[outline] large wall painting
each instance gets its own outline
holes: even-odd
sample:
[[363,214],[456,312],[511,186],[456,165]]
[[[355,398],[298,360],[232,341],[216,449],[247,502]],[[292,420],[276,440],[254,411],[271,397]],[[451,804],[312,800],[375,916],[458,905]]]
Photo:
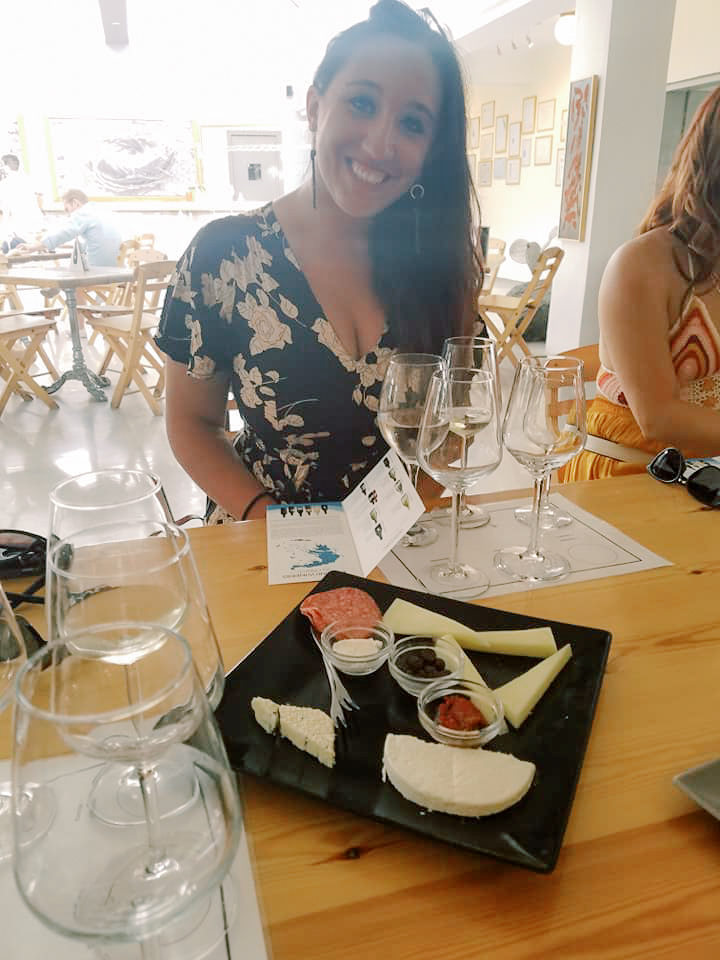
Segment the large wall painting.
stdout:
[[584,241],[593,140],[598,81],[597,75],[570,83],[570,93],[565,157],[561,196],[561,205],[558,237],[565,239]]

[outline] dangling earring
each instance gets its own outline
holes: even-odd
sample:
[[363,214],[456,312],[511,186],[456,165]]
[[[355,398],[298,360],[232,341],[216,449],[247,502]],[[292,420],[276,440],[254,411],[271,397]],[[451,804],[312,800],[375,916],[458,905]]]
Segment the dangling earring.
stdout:
[[420,203],[424,197],[424,186],[419,182],[412,185],[409,191],[409,194],[413,202],[415,237],[415,251],[418,256],[420,253]]
[[315,163],[316,151],[314,145],[310,152],[312,187],[312,203],[313,209],[316,209],[316,174]]

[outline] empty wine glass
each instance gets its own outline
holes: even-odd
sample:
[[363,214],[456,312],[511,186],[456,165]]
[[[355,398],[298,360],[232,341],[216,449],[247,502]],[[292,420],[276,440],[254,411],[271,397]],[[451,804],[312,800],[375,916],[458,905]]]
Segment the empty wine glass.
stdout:
[[[13,810],[15,822],[14,876],[23,899],[39,919],[65,936],[132,942],[149,941],[218,886],[233,860],[239,837],[240,809],[236,786],[219,733],[184,638],[155,624],[120,623],[86,629],[38,652],[18,671],[13,773]],[[120,828],[104,825],[89,813],[88,800],[96,775],[107,763],[131,763],[139,769],[145,814],[141,823]],[[171,749],[181,755],[200,781],[203,800],[167,821],[158,815],[164,785],[153,773]],[[28,807],[21,799],[28,784],[57,785],[58,809],[53,826],[31,844],[22,843]],[[117,653],[111,653],[119,633],[126,639]]]
[[541,543],[541,527],[540,508],[550,473],[570,460],[582,450],[586,438],[585,399],[581,360],[562,356],[522,358],[516,371],[503,427],[504,445],[514,458],[531,473],[534,480],[533,512],[530,541],[527,547],[507,547],[497,552],[494,559],[495,565],[516,578],[534,581],[555,579],[569,572],[569,562],[562,555],[544,552]]
[[499,466],[502,454],[495,377],[487,370],[455,368],[433,374],[421,425],[417,448],[420,465],[431,476],[452,491],[452,506],[449,560],[431,567],[431,577],[443,587],[442,593],[460,592],[466,597],[470,588],[475,596],[487,589],[490,580],[484,573],[458,559],[460,493]]
[[[432,375],[443,368],[443,360],[438,354],[395,354],[389,361],[380,395],[377,422],[385,440],[407,466],[414,486],[416,487],[419,469],[417,451],[418,432]],[[437,530],[432,524],[415,522],[400,541],[401,546],[426,546],[436,542],[438,534]]]
[[[543,500],[540,506],[540,526],[543,531],[566,526],[573,522],[573,517],[550,502],[549,495],[551,484],[551,477],[549,473],[544,486]],[[533,506],[531,502],[526,506],[517,507],[514,512],[515,517],[520,523],[530,524],[534,517]]]
[[[194,662],[212,709],[218,705],[224,688],[224,667],[186,532],[172,524],[145,520],[88,528],[54,544],[48,552],[49,581],[52,585],[47,613],[52,643],[64,640],[68,635],[92,627],[104,627],[102,638],[116,654],[129,642],[126,635],[112,627],[116,621],[157,623],[159,637],[167,627],[181,633],[189,643]],[[99,775],[90,799],[91,808],[97,817],[113,824],[137,823],[143,816],[143,800],[137,771],[132,765],[120,771],[114,764]],[[164,789],[163,796],[172,806],[160,808],[160,816],[173,816],[198,799],[198,780],[171,751],[156,768],[155,775],[174,786]],[[142,636],[145,641],[153,642],[147,630]],[[87,635],[96,643],[99,635],[93,632]]]
[[[449,337],[444,341],[442,357],[448,368],[480,369],[489,371],[495,378],[497,393],[496,401],[498,412],[502,409],[500,380],[497,376],[497,362],[495,342],[486,337],[472,336]],[[463,529],[484,526],[490,521],[490,514],[483,506],[465,503],[465,492],[461,496],[460,525]],[[447,508],[440,508],[432,512],[433,519],[450,520],[451,510]]]

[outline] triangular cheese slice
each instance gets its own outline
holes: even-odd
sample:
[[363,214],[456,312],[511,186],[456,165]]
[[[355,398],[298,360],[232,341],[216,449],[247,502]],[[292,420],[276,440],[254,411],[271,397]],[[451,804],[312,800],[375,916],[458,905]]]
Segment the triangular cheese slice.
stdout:
[[535,774],[535,765],[511,755],[483,749],[465,749],[427,742],[411,736],[388,734],[385,740],[383,760],[383,774],[405,798],[427,809],[463,816],[478,817],[498,812],[518,802],[530,788]]
[[286,705],[280,705],[266,698],[254,697],[250,703],[257,721],[266,732],[271,733],[279,732],[299,749],[310,754],[328,767],[334,766],[334,729],[331,717],[323,711],[315,708]]
[[572,650],[569,644],[559,649],[555,654],[542,661],[520,676],[498,688],[494,691],[502,701],[506,717],[515,728],[519,728],[562,669],[572,656]]

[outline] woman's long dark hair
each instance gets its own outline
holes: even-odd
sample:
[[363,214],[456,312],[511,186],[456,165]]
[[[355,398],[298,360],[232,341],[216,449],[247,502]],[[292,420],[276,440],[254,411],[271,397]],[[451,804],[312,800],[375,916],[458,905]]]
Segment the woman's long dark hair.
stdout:
[[476,315],[475,302],[482,280],[482,268],[476,252],[473,221],[480,222],[477,199],[471,181],[466,152],[466,116],[463,77],[454,49],[443,32],[399,0],[381,0],[372,7],[368,19],[346,29],[331,40],[312,82],[320,94],[325,92],[336,74],[360,46],[380,35],[395,35],[423,47],[431,57],[441,81],[441,106],[432,142],[419,180],[425,192],[421,199],[413,200],[407,193],[374,217],[369,230],[369,251],[374,291],[384,308],[389,326],[400,348],[439,353],[445,337],[471,332]]
[[689,249],[693,256],[694,278],[689,277],[686,264],[676,263],[683,276],[694,285],[701,285],[710,279],[720,260],[720,86],[709,94],[698,108],[690,125],[677,148],[667,177],[638,228],[639,235],[660,226],[667,226]]

